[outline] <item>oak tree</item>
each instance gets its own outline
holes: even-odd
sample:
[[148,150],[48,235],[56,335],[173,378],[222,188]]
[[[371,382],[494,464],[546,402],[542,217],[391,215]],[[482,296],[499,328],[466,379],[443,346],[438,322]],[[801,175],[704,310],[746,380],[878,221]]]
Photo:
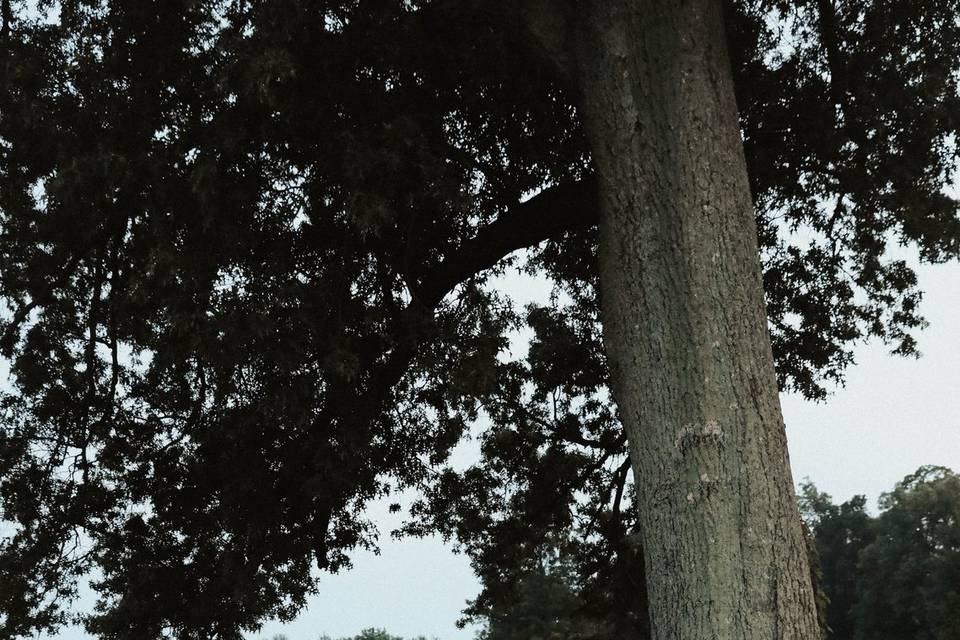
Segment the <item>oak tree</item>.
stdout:
[[[3,1],[0,34],[0,296],[7,307],[0,344],[11,368],[0,439],[0,501],[5,528],[0,548],[0,630],[15,637],[61,624],[78,579],[94,569],[99,603],[85,624],[103,638],[234,638],[266,617],[293,617],[316,585],[313,570],[345,567],[350,549],[376,542],[363,505],[400,487],[499,496],[486,471],[460,478],[436,471],[481,411],[493,418],[485,436],[497,474],[529,468],[520,504],[501,494],[503,507],[552,517],[586,481],[603,516],[624,512],[623,476],[633,469],[633,517],[648,579],[630,582],[647,599],[654,638],[814,638],[816,619],[777,400],[777,382],[814,396],[843,375],[853,341],[875,336],[911,354],[919,294],[914,275],[889,249],[902,243],[932,262],[956,257],[960,244],[956,203],[947,192],[954,166],[960,28],[955,0],[524,1],[438,0],[178,0],[137,3],[94,0]],[[487,280],[513,261],[553,279],[561,293],[548,308],[519,314]],[[526,361],[501,360],[510,331],[528,321],[550,339]],[[434,500],[413,514],[423,527],[443,511]],[[630,466],[606,464],[627,450]]]

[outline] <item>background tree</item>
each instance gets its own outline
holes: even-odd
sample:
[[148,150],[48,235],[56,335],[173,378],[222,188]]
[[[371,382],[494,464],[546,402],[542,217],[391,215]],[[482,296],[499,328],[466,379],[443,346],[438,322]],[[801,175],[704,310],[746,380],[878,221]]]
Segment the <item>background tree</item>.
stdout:
[[591,617],[584,597],[575,590],[567,564],[561,559],[544,564],[520,577],[513,585],[512,599],[499,601],[491,610],[486,619],[487,625],[477,637],[482,640],[602,640],[615,637],[607,621]]
[[960,587],[960,543],[960,478],[947,468],[927,466],[908,476],[880,499],[880,514],[874,518],[866,513],[864,496],[857,496],[839,506],[808,482],[802,485],[801,507],[814,535],[823,571],[823,586],[828,599],[828,621],[832,637],[841,640],[876,638],[928,638],[945,639],[957,637],[956,603]]
[[[105,638],[237,636],[269,616],[291,617],[314,587],[313,564],[330,571],[347,565],[349,549],[374,543],[375,533],[361,515],[365,502],[401,487],[424,487],[432,498],[413,513],[412,529],[435,526],[461,536],[473,555],[492,566],[489,549],[536,542],[545,531],[566,534],[603,568],[622,555],[625,532],[635,531],[625,444],[609,401],[607,352],[599,344],[596,161],[588,150],[579,93],[551,39],[551,4],[447,2],[168,2],[152,5],[76,0],[2,4],[0,123],[0,296],[8,308],[2,339],[15,388],[4,396],[0,456],[0,502],[8,529],[0,545],[0,630],[14,636],[60,625],[78,577],[97,566],[100,602],[87,627]],[[905,243],[933,262],[956,256],[960,240],[955,203],[944,191],[954,171],[958,44],[955,1],[726,3],[726,37],[740,117],[747,167],[756,211],[770,329],[781,383],[816,396],[849,365],[851,341],[872,336],[910,354],[919,291],[906,263],[887,258],[890,244]],[[484,282],[523,247],[537,247],[524,265],[555,280],[559,295],[547,308],[521,314]],[[463,475],[441,470],[448,453],[480,412],[492,415],[481,464]],[[543,357],[577,347],[551,362],[500,361],[509,331],[528,322],[539,330]],[[642,598],[635,572],[597,572],[625,579],[614,597]],[[462,508],[461,495],[487,495],[494,511],[479,517]]]
[[800,502],[801,512],[811,531],[817,551],[821,572],[822,588],[828,599],[826,621],[832,638],[853,639],[857,623],[854,608],[862,581],[859,565],[861,551],[872,543],[876,536],[873,519],[866,512],[866,496],[858,495],[838,506],[833,503],[829,495],[818,491],[814,485],[808,481],[801,484]]
[[944,467],[923,467],[902,481],[879,501],[882,512],[873,525],[875,540],[860,552],[857,602],[853,609],[856,620],[855,639],[889,639],[909,637],[927,640],[952,640],[960,637],[960,477]]
[[[371,628],[362,630],[358,635],[341,638],[337,640],[405,640],[400,636],[392,635],[382,629]],[[331,640],[330,636],[324,635],[320,636],[319,640]],[[415,638],[409,640],[427,640],[425,636],[418,636]]]

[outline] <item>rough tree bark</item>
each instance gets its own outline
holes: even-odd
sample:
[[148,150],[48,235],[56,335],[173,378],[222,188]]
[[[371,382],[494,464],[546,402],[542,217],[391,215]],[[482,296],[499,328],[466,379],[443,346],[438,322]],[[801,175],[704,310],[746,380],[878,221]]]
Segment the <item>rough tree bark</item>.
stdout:
[[653,638],[658,640],[809,639],[821,637],[792,482],[765,313],[753,209],[740,136],[719,0],[586,0],[578,3],[566,30],[582,112],[599,181],[602,314],[614,395],[629,440],[637,479]]

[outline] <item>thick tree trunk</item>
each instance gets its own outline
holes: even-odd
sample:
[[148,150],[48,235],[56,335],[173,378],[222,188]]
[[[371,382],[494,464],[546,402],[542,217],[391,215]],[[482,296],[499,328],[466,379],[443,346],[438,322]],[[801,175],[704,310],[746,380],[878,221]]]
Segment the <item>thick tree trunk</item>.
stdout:
[[753,210],[739,131],[719,0],[584,0],[572,25],[580,100],[601,188],[601,288],[605,342],[612,374],[614,396],[629,438],[637,478],[653,637],[658,640],[813,639],[820,635],[791,475],[767,328]]

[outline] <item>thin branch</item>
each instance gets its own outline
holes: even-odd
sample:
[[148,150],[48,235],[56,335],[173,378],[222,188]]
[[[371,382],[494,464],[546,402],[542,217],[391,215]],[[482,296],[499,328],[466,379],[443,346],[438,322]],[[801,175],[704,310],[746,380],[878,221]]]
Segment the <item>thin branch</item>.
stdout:
[[590,517],[590,519],[584,527],[584,532],[588,535],[594,531],[606,504],[608,503],[611,494],[616,490],[613,504],[611,508],[615,518],[619,521],[621,516],[621,505],[628,471],[630,467],[631,461],[629,456],[628,456],[613,473],[612,482],[606,486],[596,507]]
[[625,488],[627,475],[631,465],[631,461],[629,455],[614,474],[614,478],[616,485],[616,491],[612,508],[615,517],[619,522],[621,515],[621,503]]
[[2,5],[0,5],[0,11],[2,23],[0,26],[0,38],[3,42],[5,47],[8,39],[12,20],[12,12],[10,0],[2,0]]
[[615,446],[609,449],[605,449],[602,455],[579,476],[579,484],[585,482],[588,477],[603,467],[606,463],[626,442],[626,434],[621,434],[615,442]]
[[89,479],[89,462],[87,452],[91,437],[89,419],[91,405],[95,403],[97,394],[96,355],[96,349],[99,321],[98,317],[103,285],[105,277],[101,260],[98,256],[94,270],[94,281],[88,313],[88,335],[85,358],[86,362],[86,372],[88,387],[85,395],[78,427],[82,430],[81,456],[83,481],[87,483]]
[[[835,0],[818,0],[817,4],[818,14],[818,27],[825,52],[825,56],[830,75],[830,96],[835,108],[841,110],[841,115],[846,117],[846,92],[847,86],[845,69],[838,43],[838,28]],[[844,123],[840,122],[837,127],[842,129]]]

